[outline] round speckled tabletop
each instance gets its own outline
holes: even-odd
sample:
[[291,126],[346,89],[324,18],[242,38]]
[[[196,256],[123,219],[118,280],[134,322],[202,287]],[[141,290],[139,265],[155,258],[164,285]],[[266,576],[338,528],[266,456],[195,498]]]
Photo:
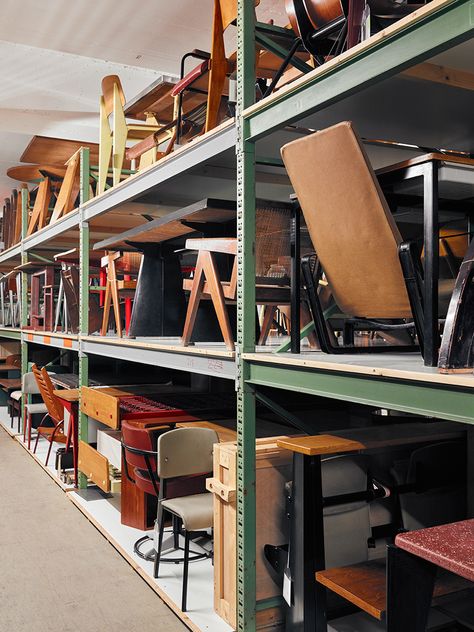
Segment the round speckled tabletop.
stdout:
[[474,582],[474,518],[464,521],[418,530],[397,535],[395,542],[398,547],[469,580]]

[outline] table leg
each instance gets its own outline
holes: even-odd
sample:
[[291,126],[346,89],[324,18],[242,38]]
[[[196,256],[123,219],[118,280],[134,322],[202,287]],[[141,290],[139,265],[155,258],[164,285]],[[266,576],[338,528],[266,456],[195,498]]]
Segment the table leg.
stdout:
[[432,598],[437,567],[429,562],[407,552],[394,545],[389,545],[387,551],[387,632],[425,632]]
[[439,251],[438,199],[438,164],[435,160],[425,164],[423,181],[424,185],[424,338],[424,365],[429,366],[437,366],[439,345],[438,306]]
[[323,517],[323,504],[321,474],[321,460],[319,456],[308,457],[295,453],[293,457],[293,481],[290,532],[290,567],[292,582],[292,605],[288,611],[285,629],[289,632],[323,632],[327,630],[326,617],[326,599],[325,588],[316,582],[315,572],[325,568]]

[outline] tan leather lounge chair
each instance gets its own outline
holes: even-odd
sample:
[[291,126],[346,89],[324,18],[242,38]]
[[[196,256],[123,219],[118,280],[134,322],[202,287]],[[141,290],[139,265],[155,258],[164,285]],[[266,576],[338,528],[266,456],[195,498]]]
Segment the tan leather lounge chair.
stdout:
[[[318,296],[319,281],[324,273],[338,307],[349,319],[352,329],[386,332],[385,338],[393,340],[414,324],[420,346],[423,350],[423,313],[421,297],[421,269],[411,244],[404,244],[359,137],[350,122],[343,122],[287,144],[281,150],[282,157],[302,210],[317,255],[302,261],[304,279],[321,349],[328,353],[335,353],[398,350],[414,350],[414,344],[356,346],[348,335],[343,346],[338,344],[334,332],[325,318]],[[453,281],[440,288],[440,293],[451,293]]]

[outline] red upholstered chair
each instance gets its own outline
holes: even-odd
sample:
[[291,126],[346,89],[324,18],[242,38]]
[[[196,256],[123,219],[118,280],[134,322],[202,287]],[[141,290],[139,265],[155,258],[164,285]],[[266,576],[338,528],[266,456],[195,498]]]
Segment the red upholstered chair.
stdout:
[[[125,465],[125,476],[141,490],[146,493],[155,496],[159,501],[162,497],[163,487],[157,473],[157,443],[160,436],[171,429],[173,425],[158,425],[155,421],[151,426],[146,426],[142,423],[135,423],[131,421],[122,421],[122,439],[123,461]],[[172,498],[205,492],[205,483],[207,472],[202,475],[185,476],[166,481],[166,498]],[[155,555],[154,549],[147,553],[142,553],[140,548],[144,542],[154,540],[147,535],[134,542],[134,550],[137,555],[145,559],[153,559]],[[179,521],[173,518],[173,531],[174,537],[173,548],[166,551],[166,553],[179,549]],[[166,561],[175,563],[184,560],[174,557]],[[197,554],[191,559],[202,559],[206,554]]]

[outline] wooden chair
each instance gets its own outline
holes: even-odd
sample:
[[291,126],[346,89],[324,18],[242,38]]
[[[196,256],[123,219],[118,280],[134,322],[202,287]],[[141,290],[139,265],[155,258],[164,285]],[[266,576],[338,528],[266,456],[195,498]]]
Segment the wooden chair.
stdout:
[[[47,413],[38,427],[33,453],[35,454],[40,436],[44,437],[49,443],[45,464],[47,467],[52,447],[53,442],[66,444],[67,438],[63,432],[64,416],[64,408],[60,401],[54,393],[54,387],[45,366],[41,370],[33,363],[32,370],[34,375],[42,398],[47,409]],[[48,416],[52,422],[54,426],[47,426],[43,425]]]
[[[161,128],[154,115],[150,115],[145,123],[127,123],[123,107],[125,103],[125,98],[120,80],[117,75],[110,75],[103,78],[102,83],[102,94],[100,100],[100,135],[99,158],[99,177],[97,187],[97,195],[105,191],[107,178],[111,157],[112,161],[113,182],[114,186],[120,182],[125,154],[127,140],[142,140]],[[148,160],[144,157],[140,162],[140,167],[144,167],[146,161],[149,163],[153,162],[154,150],[148,156]],[[110,125],[109,120],[111,115],[113,116],[112,127]]]
[[27,229],[27,236],[31,235],[34,232],[44,227],[47,222],[51,197],[52,196],[50,177],[45,177],[38,186],[34,203]]
[[[105,336],[108,328],[111,306],[113,310],[116,331],[118,337],[122,337],[122,322],[120,310],[120,294],[125,295],[125,313],[126,331],[128,334],[131,317],[131,303],[137,284],[137,280],[131,278],[132,275],[136,276],[138,274],[142,257],[141,253],[131,252],[124,253],[120,252],[111,252],[101,259],[101,266],[107,270],[106,287],[105,292],[103,318],[100,332],[101,336]],[[118,278],[118,271],[123,275],[123,279]]]
[[[226,305],[236,303],[237,281],[237,240],[233,238],[205,238],[201,239],[187,239],[186,248],[197,251],[198,255],[193,279],[184,279],[183,286],[190,294],[182,339],[182,343],[186,346],[190,343],[197,313],[201,300],[211,300],[213,305],[226,346],[229,350],[234,350],[234,338]],[[290,252],[289,232],[290,228],[290,206],[281,205],[281,207],[264,207],[257,209],[256,230],[257,234],[256,243],[257,263],[256,305],[265,305],[259,343],[264,345],[269,333],[277,308],[290,304],[290,294],[289,279],[283,270],[281,276],[272,276],[271,267]],[[230,279],[222,280],[216,260],[219,254],[227,254],[234,258]],[[303,302],[303,319],[307,316]]]
[[[361,142],[350,122],[345,122],[289,143],[281,149],[282,157],[302,210],[317,255],[302,260],[303,275],[321,349],[328,353],[415,350],[414,344],[381,344],[365,346],[355,345],[348,339],[344,345],[339,345],[334,332],[324,315],[318,295],[318,285],[324,273],[338,308],[356,330],[387,332],[387,336],[396,338],[399,332],[415,328],[420,346],[423,351],[422,272],[413,244],[404,244]],[[453,282],[448,281],[440,289],[441,298],[452,291]]]
[[[189,52],[183,59],[181,71],[181,79],[172,90],[172,96],[178,99],[177,111],[178,131],[182,114],[182,95],[185,90],[192,90],[199,92],[207,91],[207,105],[204,132],[208,132],[218,124],[222,98],[225,94],[227,77],[234,71],[236,60],[235,53],[228,57],[225,51],[224,34],[227,29],[237,19],[237,0],[214,0],[211,54],[198,51]],[[295,55],[301,42],[290,29],[284,29],[257,22],[255,27],[257,51],[257,77],[272,78],[271,89],[272,91],[288,64],[294,64],[301,72],[308,72],[312,67]],[[184,60],[188,57],[195,57],[203,61],[184,76]],[[255,7],[259,5],[260,0],[254,0]],[[259,63],[262,49],[262,64]]]

